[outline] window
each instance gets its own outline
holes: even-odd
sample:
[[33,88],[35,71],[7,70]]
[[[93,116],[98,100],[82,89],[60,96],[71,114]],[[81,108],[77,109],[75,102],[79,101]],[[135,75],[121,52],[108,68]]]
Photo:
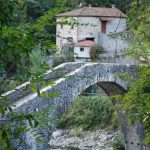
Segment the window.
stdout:
[[87,40],[94,41],[94,38],[89,37],[87,38],[85,39]]
[[67,40],[69,42],[73,42],[73,37],[68,37]]
[[107,21],[103,21],[102,19],[101,30],[101,32],[106,33],[106,25]]
[[63,25],[61,25],[61,29],[63,29]]
[[84,51],[84,48],[80,48],[80,51]]

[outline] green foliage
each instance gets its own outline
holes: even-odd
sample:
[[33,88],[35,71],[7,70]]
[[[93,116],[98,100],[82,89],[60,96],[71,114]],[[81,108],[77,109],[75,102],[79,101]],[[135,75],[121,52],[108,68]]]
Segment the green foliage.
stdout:
[[128,12],[127,11],[130,7],[130,5],[132,1],[130,0],[123,0],[125,1],[121,0],[84,0],[82,1],[86,3],[86,5],[91,4],[93,5],[91,6],[102,7],[111,7],[112,4],[115,4],[117,8],[118,8],[124,12]]
[[[149,14],[150,8],[150,1],[145,0],[141,0],[137,2],[134,0],[132,4],[132,8],[129,12],[128,14],[129,18],[129,26],[131,30],[134,34],[135,35],[133,40],[131,44],[131,49],[126,53],[129,55],[132,57],[133,57],[140,61],[140,63],[145,64],[150,64],[150,33],[149,29],[150,25],[150,12]],[[136,17],[133,17],[134,16]]]
[[46,63],[47,62],[45,62],[47,58],[46,57],[41,51],[40,46],[36,46],[32,52],[32,54],[30,54],[31,64],[31,68],[30,69],[32,73],[38,73],[42,74],[42,73],[46,72],[47,69],[48,71],[49,67]]
[[125,150],[123,140],[123,139],[119,134],[119,136],[115,138],[112,144],[113,148],[113,150]]
[[71,132],[71,136],[82,137],[83,137],[83,134],[80,129],[76,128],[77,129],[72,129]]
[[27,2],[27,14],[29,21],[30,19],[35,20],[39,18],[41,16],[47,11],[52,8],[55,7],[56,1],[57,0],[32,0],[31,2],[31,0]]
[[10,0],[1,0],[0,3],[0,33],[1,31],[2,26],[4,26],[10,24],[12,20],[14,7],[16,3],[16,2],[17,1],[13,0],[10,2]]
[[55,57],[53,61],[53,67],[55,67],[65,62],[65,59],[62,57]]
[[[37,87],[37,83],[43,84],[43,75],[40,75],[39,71],[34,68],[30,70],[28,69],[32,62],[35,66],[35,63],[30,61],[30,56],[31,58],[33,48],[37,43],[43,46],[41,49],[44,49],[44,44],[48,47],[51,43],[50,42],[46,45],[45,39],[43,38],[38,39],[31,28],[31,25],[27,23],[26,8],[27,1],[13,0],[2,0],[0,3],[0,66],[0,70],[5,71],[6,75],[0,79],[0,97],[4,90],[12,88],[20,83],[21,78],[16,76],[16,72],[21,72],[22,76],[23,76],[22,80],[30,79],[32,88],[37,92],[39,96],[46,95],[42,93],[42,95]],[[0,100],[1,101],[0,106],[0,115],[1,113],[0,122],[0,149],[11,150],[10,138],[16,138],[21,140],[21,135],[26,132],[31,128],[34,128],[38,126],[45,127],[50,127],[47,122],[53,122],[53,119],[48,119],[48,115],[52,112],[49,110],[45,110],[38,112],[34,114],[16,114],[13,112],[7,97],[2,97]],[[57,94],[50,94],[47,95],[54,98],[58,96]],[[26,128],[28,127],[22,122],[26,122],[27,120],[30,128]],[[43,62],[41,69],[43,66],[45,70],[47,66]],[[6,119],[6,113],[10,115],[10,118]],[[42,45],[39,41],[44,41]],[[12,86],[10,88],[10,82]],[[44,34],[42,36],[44,37]]]
[[63,53],[67,62],[73,62],[74,60],[74,47],[73,47],[65,46],[67,47],[63,47]]
[[13,63],[15,61],[17,63],[21,63],[21,59],[23,55],[29,57],[29,53],[31,53],[31,50],[33,45],[32,38],[29,32],[25,30],[23,30],[19,27],[15,28],[16,27],[3,27],[2,30],[2,34],[0,40],[0,54],[1,60],[0,60],[2,64],[7,64],[7,62]]
[[[9,132],[7,132],[4,130],[2,125],[0,123],[0,150],[13,150],[13,146],[12,148],[10,141],[10,137]],[[8,129],[8,131],[9,131],[9,130]]]
[[55,54],[57,50],[57,48],[55,44],[56,34],[55,36],[56,32],[55,30],[56,26],[56,20],[55,18],[56,14],[57,14],[65,10],[68,10],[68,7],[58,8],[60,7],[56,7],[51,9],[45,13],[44,14],[44,15],[38,18],[36,22],[32,27],[31,29],[33,33],[35,38],[36,38],[36,42],[39,46],[40,43],[41,49],[45,54],[50,55]]
[[136,122],[140,122],[144,124],[146,135],[146,142],[148,142],[150,141],[149,136],[150,138],[150,130],[149,126],[150,122],[150,86],[150,82],[149,78],[150,74],[150,68],[148,65],[147,67],[141,66],[143,67],[139,67],[139,79],[136,79],[132,80],[130,89],[128,93],[124,95],[123,99],[124,105],[125,110],[130,114],[130,119],[136,123]]
[[[33,69],[34,73],[32,74],[29,70],[28,66],[30,63],[30,58],[33,46],[40,45],[43,54],[53,54],[55,48],[54,44],[55,36],[53,36],[55,32],[54,28],[56,23],[54,16],[58,13],[74,7],[80,1],[73,2],[70,0],[59,0],[55,1],[41,0],[32,0],[28,1],[18,0],[0,0],[0,70],[5,71],[7,75],[0,81],[0,88],[5,89],[9,82],[14,84],[14,82],[10,82],[8,77],[20,70],[31,80],[32,86],[39,96],[41,95],[40,91],[36,88],[37,82],[43,84],[43,76],[36,72],[34,65]],[[139,74],[140,78],[138,80],[134,81],[130,89],[129,93],[125,94],[124,101],[124,106],[134,121],[139,121],[143,123],[146,131],[146,142],[150,142],[149,136],[150,138],[149,116],[150,112],[149,95],[149,85],[150,85],[148,77],[150,76],[149,67],[149,42],[149,26],[150,22],[149,18],[149,0],[140,0],[138,1],[134,0],[129,15],[130,27],[135,35],[135,39],[132,50],[128,53],[139,60],[144,59],[141,63],[145,66],[139,68]],[[83,97],[81,101],[75,103],[72,107],[71,113],[67,113],[61,124],[70,125],[75,125],[80,126],[86,129],[93,127],[93,124],[104,126],[108,124],[118,124],[112,120],[114,110],[109,109],[112,105],[105,101],[101,101],[94,97],[89,100],[87,97]],[[0,107],[1,119],[8,112],[12,113],[10,120],[5,120],[6,124],[0,124],[0,148],[3,149],[10,150],[11,148],[10,139],[12,135],[16,138],[20,138],[20,135],[28,130],[26,126],[22,126],[22,121],[28,121],[31,128],[37,127],[39,125],[43,127],[48,127],[48,121],[55,121],[53,120],[46,120],[50,110],[45,110],[36,114],[22,114],[18,115],[13,113],[6,96],[3,102],[1,99]],[[105,1],[93,0],[95,1],[84,0],[88,3],[90,3],[96,6],[110,6],[112,3],[120,5],[121,10],[125,11],[124,3],[131,3],[128,1],[122,1],[118,0],[114,1]],[[15,132],[9,127],[13,125],[21,126]],[[57,94],[49,94],[48,96],[57,97]],[[42,97],[47,97],[46,93],[42,93]],[[14,79],[16,84],[21,82],[15,79]],[[46,10],[50,10],[46,14]],[[68,24],[65,20],[64,24]],[[77,109],[74,107],[77,106]]]
[[[11,77],[15,76],[18,73],[23,74],[25,73],[27,68],[30,64],[30,61],[29,56],[31,52],[31,50],[34,45],[33,38],[30,33],[26,30],[25,29],[21,29],[21,27],[18,27],[6,26],[2,28],[1,33],[2,33],[0,37],[0,58],[1,70],[3,70],[7,73],[6,74],[0,81],[0,92],[5,91],[5,85],[8,85],[11,79]],[[12,80],[14,80],[13,78]],[[20,84],[20,81],[19,82]]]
[[93,127],[99,126],[104,128],[105,127],[118,128],[119,124],[118,119],[114,110],[111,102],[107,97],[93,96],[81,96],[77,98],[70,108],[62,117],[60,122],[58,126],[61,127],[69,127],[73,126],[80,127],[84,129],[95,128]]
[[150,79],[149,81],[150,73],[150,35],[149,31],[150,23],[150,12],[149,14],[150,6],[150,1],[148,0],[140,0],[138,1],[134,0],[132,4],[131,10],[130,10],[128,15],[129,17],[129,26],[131,30],[134,34],[134,40],[132,41],[131,50],[129,50],[127,54],[138,61],[138,70],[139,74],[138,79],[131,78],[131,85],[128,93],[125,94],[123,98],[124,105],[125,109],[128,113],[132,122],[139,122],[143,124],[145,129],[145,141],[143,142],[150,143],[150,91]]

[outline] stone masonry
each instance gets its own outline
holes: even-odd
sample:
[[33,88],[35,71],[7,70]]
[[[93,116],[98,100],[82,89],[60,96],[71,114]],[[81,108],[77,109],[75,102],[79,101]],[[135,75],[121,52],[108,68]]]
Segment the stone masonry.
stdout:
[[[88,63],[84,64],[82,63],[71,63],[70,65],[68,64],[69,67],[74,66],[74,70],[71,69],[69,74],[68,71],[65,76],[63,75],[58,77],[55,81],[55,86],[48,86],[40,90],[41,93],[45,91],[48,96],[48,93],[56,93],[60,96],[56,98],[50,98],[38,97],[37,94],[33,92],[29,93],[23,97],[15,99],[15,101],[13,104],[17,107],[13,107],[13,111],[20,113],[26,113],[24,114],[32,113],[46,109],[47,109],[53,106],[59,106],[56,110],[62,113],[66,111],[71,104],[74,99],[79,95],[87,88],[92,85],[98,84],[105,90],[108,95],[122,93],[126,92],[129,86],[129,81],[122,80],[118,77],[118,73],[124,72],[128,73],[132,73],[137,78],[137,70],[136,66],[128,65],[111,64],[105,63]],[[118,110],[124,136],[125,140],[125,144],[126,150],[149,150],[150,148],[148,145],[143,145],[142,142],[144,135],[142,125],[135,125],[129,126],[127,122],[127,117],[123,115],[121,110]],[[39,144],[35,141],[33,132],[29,131],[24,135],[24,140],[27,144],[26,146],[20,145],[18,149],[31,150],[48,150],[48,145]],[[46,130],[41,130],[44,135],[45,141],[48,141],[48,138],[51,132]],[[54,113],[50,113],[48,117],[50,118],[54,117]],[[111,90],[112,84],[116,90]],[[60,65],[62,66],[58,68],[64,67],[64,65]],[[8,98],[10,93],[7,93]]]

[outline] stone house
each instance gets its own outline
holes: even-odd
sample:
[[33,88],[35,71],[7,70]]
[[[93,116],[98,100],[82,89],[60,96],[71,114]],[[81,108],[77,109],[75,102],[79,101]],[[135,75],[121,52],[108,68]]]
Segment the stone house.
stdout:
[[[80,58],[83,59],[87,58],[88,60],[90,57],[89,52],[91,44],[92,43],[94,42],[99,44],[105,48],[106,50],[110,51],[108,48],[107,44],[112,43],[115,45],[113,41],[107,39],[106,43],[101,41],[104,41],[104,35],[107,35],[106,36],[111,33],[122,32],[126,31],[126,15],[115,7],[113,4],[111,8],[92,7],[90,6],[77,9],[59,14],[56,17],[58,23],[56,29],[56,44],[59,49],[62,50],[64,45],[74,45],[74,51],[76,59],[76,60]],[[124,42],[122,47],[121,45],[121,49],[127,48],[129,46]],[[61,24],[62,21],[63,23],[65,19],[70,23],[68,24]],[[119,45],[119,49],[120,51],[120,47]],[[104,45],[101,44],[103,43]]]

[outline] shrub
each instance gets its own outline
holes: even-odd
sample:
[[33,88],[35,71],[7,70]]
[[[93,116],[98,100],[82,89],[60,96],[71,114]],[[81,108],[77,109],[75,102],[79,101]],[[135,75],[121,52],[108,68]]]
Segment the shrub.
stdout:
[[112,144],[113,148],[113,150],[125,150],[125,148],[123,142],[123,138],[121,136],[117,136],[119,137],[116,137]]
[[31,64],[31,68],[30,69],[32,73],[37,73],[42,74],[43,73],[51,67],[49,66],[48,65],[45,61],[46,60],[46,56],[42,54],[42,53],[39,46],[35,47],[38,49],[33,49],[32,54],[30,56]]
[[83,134],[80,129],[74,128],[76,129],[72,129],[71,132],[71,136],[82,137],[83,137]]
[[53,61],[53,67],[55,67],[65,62],[65,59],[62,57],[55,57]]
[[[103,97],[97,96],[81,96],[77,98],[68,111],[63,115],[58,124],[58,127],[62,128],[74,126],[76,127],[80,127],[84,129],[87,129],[97,127],[95,126],[105,127],[118,128],[119,124],[118,118],[114,115],[116,115],[116,114],[112,106],[112,104],[108,97],[104,96]],[[113,118],[117,118],[117,119],[114,120]]]
[[93,59],[93,61],[97,59],[98,59],[99,55],[100,54],[105,51],[103,49],[103,48],[97,44],[95,44],[91,47],[90,52],[90,57],[92,61]]

